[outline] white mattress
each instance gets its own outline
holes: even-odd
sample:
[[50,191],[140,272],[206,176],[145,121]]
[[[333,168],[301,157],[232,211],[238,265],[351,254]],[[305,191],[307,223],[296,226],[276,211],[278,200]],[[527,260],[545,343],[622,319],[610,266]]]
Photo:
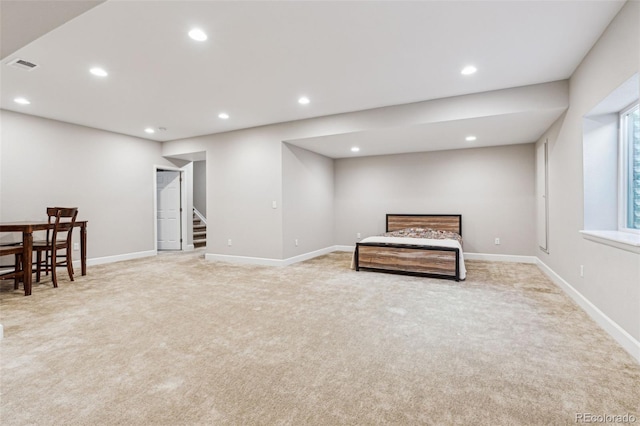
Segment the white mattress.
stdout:
[[[425,239],[419,238],[397,237],[373,236],[365,238],[360,241],[362,243],[369,243],[404,244],[422,246],[433,246],[438,247],[459,248],[459,267],[460,279],[466,279],[466,271],[463,252],[462,248],[458,241],[447,239]],[[355,258],[352,262],[352,268],[355,268]]]

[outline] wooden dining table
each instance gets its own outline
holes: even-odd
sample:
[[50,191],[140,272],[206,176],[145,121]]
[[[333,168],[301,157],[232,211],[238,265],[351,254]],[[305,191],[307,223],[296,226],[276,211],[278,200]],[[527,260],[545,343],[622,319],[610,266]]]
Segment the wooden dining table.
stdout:
[[[29,221],[7,222],[0,222],[0,233],[7,232],[18,232],[22,233],[22,243],[24,247],[23,263],[24,271],[23,283],[24,285],[25,296],[31,295],[32,288],[33,258],[33,233],[37,231],[45,231],[48,229],[53,229],[54,224],[45,221]],[[76,220],[74,227],[80,227],[81,274],[84,276],[86,273],[87,221],[80,221]]]

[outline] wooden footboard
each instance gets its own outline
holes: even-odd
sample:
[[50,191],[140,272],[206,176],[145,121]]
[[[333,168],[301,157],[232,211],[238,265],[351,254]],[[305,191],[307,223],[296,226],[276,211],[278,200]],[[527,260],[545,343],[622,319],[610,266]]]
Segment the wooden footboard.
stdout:
[[459,259],[460,255],[458,248],[378,243],[356,243],[355,264],[356,270],[365,269],[394,273],[452,279],[460,281]]

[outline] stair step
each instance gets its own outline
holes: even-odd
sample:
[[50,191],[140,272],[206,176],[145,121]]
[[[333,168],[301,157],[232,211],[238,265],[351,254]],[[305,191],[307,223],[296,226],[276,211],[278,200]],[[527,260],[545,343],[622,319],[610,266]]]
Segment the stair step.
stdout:
[[193,240],[194,248],[202,247],[206,247],[206,228],[207,228],[206,224],[202,222],[199,216],[197,216],[194,211],[193,218]]

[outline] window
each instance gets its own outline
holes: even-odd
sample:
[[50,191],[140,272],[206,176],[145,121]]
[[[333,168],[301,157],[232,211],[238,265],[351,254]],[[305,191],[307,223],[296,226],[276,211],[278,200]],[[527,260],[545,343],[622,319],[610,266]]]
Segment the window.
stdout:
[[620,195],[619,199],[620,203],[619,209],[620,223],[619,227],[621,231],[640,232],[640,108],[637,100],[636,103],[627,108],[620,113],[620,165],[619,169],[620,177]]
[[640,91],[640,73],[636,73],[610,93],[583,116],[583,151],[584,227],[580,232],[585,239],[635,253],[640,253],[640,116],[638,95]]

